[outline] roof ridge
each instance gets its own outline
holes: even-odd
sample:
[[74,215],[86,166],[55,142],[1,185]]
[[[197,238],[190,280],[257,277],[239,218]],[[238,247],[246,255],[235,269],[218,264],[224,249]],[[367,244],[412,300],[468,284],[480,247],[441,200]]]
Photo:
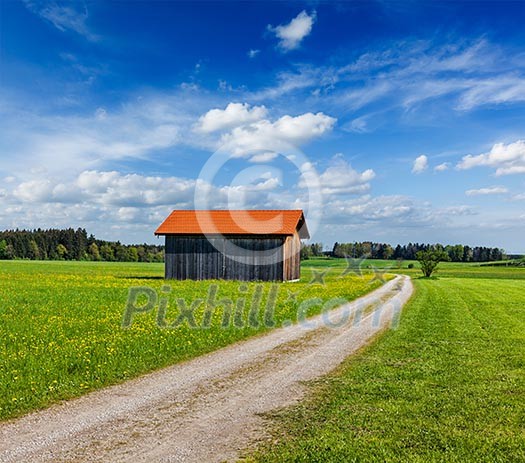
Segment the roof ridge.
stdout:
[[[301,209],[212,209],[204,210],[180,209],[173,210],[155,232],[156,235],[177,235],[190,234],[199,235],[214,234],[233,235],[238,234],[251,235],[292,235],[298,230],[302,236],[309,237],[305,223],[304,214]],[[283,219],[278,223],[274,220],[279,216],[272,213],[280,213]]]
[[303,212],[303,209],[175,209],[171,212],[205,212],[203,211],[210,212],[241,212],[260,211],[265,212],[269,211],[282,212]]

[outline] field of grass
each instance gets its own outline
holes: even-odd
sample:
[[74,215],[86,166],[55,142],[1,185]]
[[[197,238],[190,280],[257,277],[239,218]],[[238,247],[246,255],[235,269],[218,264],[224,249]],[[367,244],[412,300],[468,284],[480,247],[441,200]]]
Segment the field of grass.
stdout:
[[[435,275],[437,277],[470,278],[499,279],[524,279],[524,267],[493,265],[489,263],[467,263],[441,262]],[[363,260],[362,267],[363,272],[373,272],[374,268],[386,270],[389,272],[406,274],[416,278],[422,276],[418,261],[404,261],[398,264],[395,260],[378,260]],[[324,259],[312,259],[303,263],[303,268],[307,268],[311,266],[317,268],[329,267],[335,271],[343,269],[348,265],[345,259],[334,259],[326,258]],[[407,268],[411,263],[414,268]]]
[[[271,328],[264,321],[272,319],[277,327],[287,320],[296,321],[297,307],[306,299],[319,297],[326,301],[332,298],[353,299],[379,286],[381,282],[370,274],[362,278],[352,273],[341,277],[344,268],[340,262],[311,261],[303,269],[301,282],[280,284],[242,284],[238,282],[165,282],[163,264],[142,264],[83,262],[0,261],[0,419],[6,419],[88,391],[121,381],[155,369],[205,353]],[[149,312],[135,314],[128,329],[121,328],[129,287],[149,286],[158,298],[158,304]],[[194,312],[196,327],[189,327],[188,318],[173,326],[184,307],[189,308],[194,300],[207,299],[210,286],[216,284],[216,301],[228,297],[234,304],[230,318],[224,318],[225,306],[218,306],[214,313],[206,310],[213,305],[202,301]],[[268,314],[267,305],[275,295],[275,315]],[[319,305],[312,308],[308,315],[321,311]],[[136,304],[141,305],[147,301],[144,295]]]
[[438,278],[414,280],[417,292],[404,310],[399,328],[388,332],[357,355],[347,360],[334,374],[312,385],[310,400],[275,415],[274,439],[248,460],[266,462],[476,462],[524,462],[525,455],[525,269],[447,263],[442,265]]

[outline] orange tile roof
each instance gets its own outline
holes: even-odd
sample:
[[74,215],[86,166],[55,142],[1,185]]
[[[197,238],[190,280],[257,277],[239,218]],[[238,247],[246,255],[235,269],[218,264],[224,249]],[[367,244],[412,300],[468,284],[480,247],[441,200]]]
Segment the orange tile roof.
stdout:
[[276,235],[293,235],[298,228],[301,238],[309,238],[309,235],[302,210],[180,210],[174,210],[155,231],[155,235],[221,234],[228,235],[237,234]]

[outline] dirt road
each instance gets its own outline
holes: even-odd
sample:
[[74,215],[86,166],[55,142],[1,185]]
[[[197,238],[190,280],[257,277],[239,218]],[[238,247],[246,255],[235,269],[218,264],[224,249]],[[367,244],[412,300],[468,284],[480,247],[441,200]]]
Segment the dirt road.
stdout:
[[49,408],[0,425],[0,462],[210,462],[235,461],[241,451],[265,436],[265,421],[260,414],[299,401],[307,391],[303,382],[326,374],[378,332],[390,326],[412,293],[412,285],[408,277],[399,276],[372,293],[349,304],[301,324],[278,329],[195,359]]

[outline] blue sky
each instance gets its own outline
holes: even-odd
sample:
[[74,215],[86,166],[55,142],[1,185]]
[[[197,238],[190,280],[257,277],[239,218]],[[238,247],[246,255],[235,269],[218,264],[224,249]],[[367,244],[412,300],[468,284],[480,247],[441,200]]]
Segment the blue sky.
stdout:
[[397,244],[411,241],[500,246],[511,252],[525,252],[522,238],[525,221],[525,4],[521,2],[221,2],[56,2],[29,0],[0,2],[0,199],[0,228],[83,226],[99,237],[127,242],[154,241],[153,231],[171,209],[200,207],[221,208],[305,208],[314,239],[330,245],[335,241],[374,240]]

